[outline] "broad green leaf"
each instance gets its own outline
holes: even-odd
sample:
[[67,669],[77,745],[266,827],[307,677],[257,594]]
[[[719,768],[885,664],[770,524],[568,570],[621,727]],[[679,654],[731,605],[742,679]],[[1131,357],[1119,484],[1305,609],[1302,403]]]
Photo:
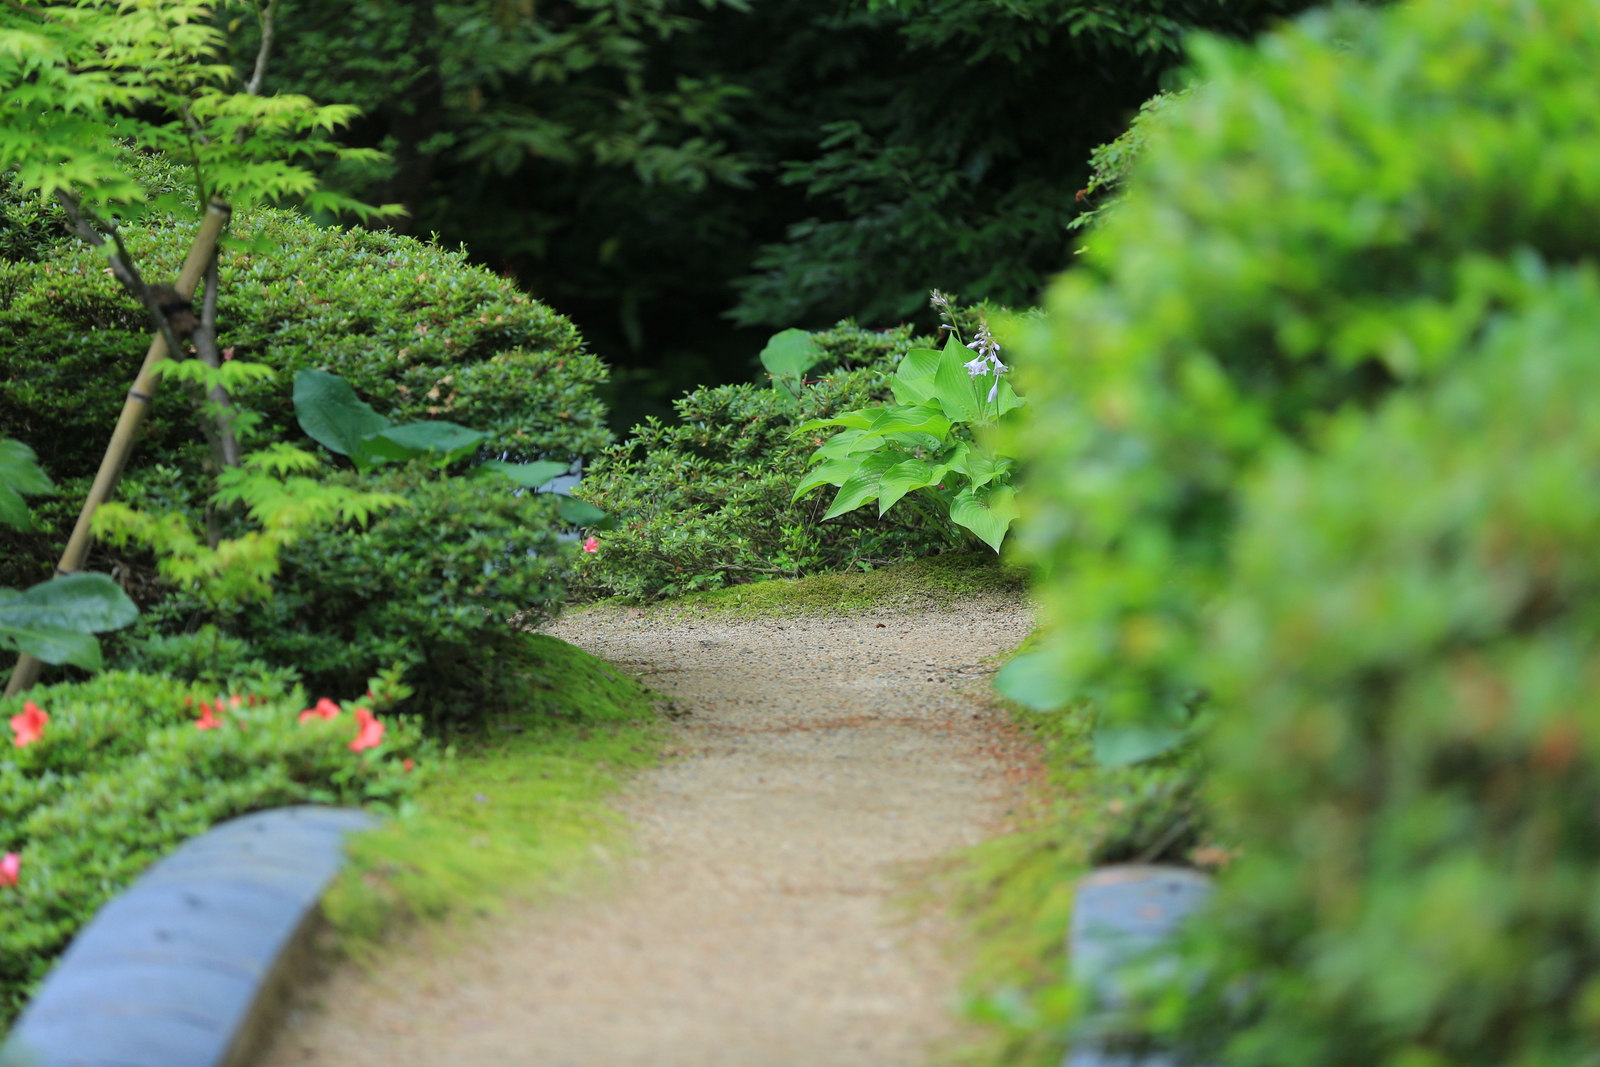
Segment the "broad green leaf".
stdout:
[[799,329],[787,329],[773,336],[760,354],[762,365],[772,377],[775,389],[781,387],[797,398],[800,394],[804,373],[821,360],[824,353],[810,333]]
[[1172,750],[1186,742],[1192,734],[1188,730],[1154,725],[1105,725],[1096,729],[1093,738],[1093,753],[1097,762],[1104,767],[1117,767],[1142,762]]
[[800,483],[791,499],[796,500],[811,490],[825,484],[840,486],[853,474],[857,471],[863,461],[854,457],[838,457],[824,462],[810,471]]
[[891,392],[897,404],[908,405],[923,404],[934,398],[932,378],[907,382],[897,379],[890,379]]
[[32,656],[45,663],[54,664],[68,663],[93,672],[99,671],[103,666],[100,645],[93,635],[57,627],[43,626],[13,627],[0,618],[0,647],[8,647]]
[[25,629],[42,627],[57,628],[76,633],[94,633],[118,629],[137,619],[138,609],[117,584],[106,575],[95,573],[79,573],[46,581],[0,602],[0,625]]
[[934,375],[934,393],[942,407],[952,420],[970,422],[981,421],[986,415],[982,402],[989,385],[989,378],[982,378],[984,393],[980,394],[976,381],[968,372],[964,364],[973,358],[973,352],[960,344],[952,335],[943,352]]
[[489,460],[475,466],[470,473],[471,477],[503,476],[522,488],[537,489],[555,478],[568,473],[570,464],[554,461],[536,461],[525,463],[514,463],[498,460]]
[[997,400],[997,417],[1019,408],[1026,406],[1027,402],[1025,398],[1020,397],[1016,394],[1007,378],[1002,376],[999,385]]
[[349,457],[360,468],[372,465],[373,459],[366,450],[363,439],[389,428],[391,421],[360,400],[348,382],[336,375],[321,370],[303,370],[296,376],[293,397],[298,423],[307,434],[332,452]]
[[877,409],[864,409],[859,411],[847,412],[833,418],[809,420],[791,431],[791,436],[818,429],[837,426],[859,429],[865,429],[871,424],[873,415]]
[[963,441],[957,443],[950,451],[940,458],[934,469],[941,480],[945,473],[968,474],[968,462],[973,448],[970,443]]
[[34,451],[22,442],[11,439],[0,439],[0,523],[21,530],[33,529],[30,512],[21,494],[46,495],[54,492],[53,484],[38,465]]
[[1054,711],[1062,709],[1073,699],[1063,675],[1061,657],[1053,652],[1038,651],[1017,655],[996,674],[994,686],[1003,696],[1035,711]]
[[947,441],[931,434],[907,431],[886,434],[879,438],[872,439],[868,444],[877,444],[883,442],[891,442],[909,451],[919,449],[931,455],[941,452],[946,447]]
[[556,500],[559,515],[563,521],[575,526],[594,526],[608,518],[607,513],[590,503],[564,494],[553,494]]
[[908,352],[901,361],[896,372],[896,379],[904,383],[908,383],[930,379],[934,376],[941,358],[941,352],[931,349],[915,349]]
[[438,466],[446,466],[475,450],[490,435],[445,421],[423,421],[389,427],[363,437],[362,444],[367,452],[390,459],[406,460],[429,455]]
[[837,494],[823,520],[829,519],[857,508],[877,498],[882,475],[903,458],[898,452],[882,452],[873,454],[862,460],[857,470],[842,483]]
[[942,439],[948,434],[951,423],[937,405],[933,404],[890,406],[880,409],[867,427],[861,439],[880,438],[891,434],[909,432],[929,434]]
[[987,486],[981,489],[966,488],[951,502],[950,517],[953,522],[968,529],[997,552],[1010,525],[1019,514],[1014,498],[1014,490],[1008,486]]
[[832,459],[849,455],[858,449],[871,449],[877,447],[873,441],[863,445],[859,443],[864,430],[860,428],[844,429],[829,438],[813,453],[812,462],[822,459]]
[[879,513],[881,518],[896,503],[910,492],[936,483],[932,465],[924,461],[911,458],[902,460],[883,474],[880,482],[879,493]]

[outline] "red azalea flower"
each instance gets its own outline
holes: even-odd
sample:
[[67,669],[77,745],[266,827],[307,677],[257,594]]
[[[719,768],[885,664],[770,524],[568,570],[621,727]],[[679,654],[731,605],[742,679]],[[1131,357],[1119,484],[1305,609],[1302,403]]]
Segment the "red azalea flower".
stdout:
[[340,713],[341,709],[337,703],[327,698],[322,698],[317,703],[314,708],[305,710],[299,714],[298,721],[302,723],[306,722],[313,718],[318,718],[329,720],[336,718]]
[[233,695],[229,697],[227,702],[229,707],[233,709],[238,709],[244,702],[243,698],[238,695]]
[[591,535],[587,540],[583,542],[582,548],[585,553],[597,553],[599,545],[597,538]]
[[413,771],[415,765],[413,758],[407,758],[403,760],[402,766],[404,771],[408,773]]
[[201,716],[196,722],[197,728],[202,730],[219,728],[222,722],[215,717],[213,707],[209,702],[201,701],[199,705],[201,712]]
[[350,742],[349,747],[354,753],[375,747],[380,744],[386,728],[385,724],[380,721],[365,707],[357,707],[354,712],[358,727],[358,732],[355,738]]
[[31,700],[25,703],[23,712],[10,718],[9,723],[15,734],[14,745],[21,748],[41,739],[45,727],[50,717]]
[[0,860],[0,887],[12,887],[17,885],[19,880],[21,863],[19,854],[14,852],[7,852]]

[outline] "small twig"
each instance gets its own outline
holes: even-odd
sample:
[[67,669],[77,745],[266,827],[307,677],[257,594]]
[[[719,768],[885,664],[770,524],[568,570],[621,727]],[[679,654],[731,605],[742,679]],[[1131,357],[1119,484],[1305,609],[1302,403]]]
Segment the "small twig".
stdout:
[[110,269],[121,284],[144,305],[158,331],[166,342],[171,358],[182,358],[182,347],[176,334],[155,295],[139,274],[116,226],[100,218],[69,193],[58,189],[55,195],[67,215],[74,232],[94,247],[101,248],[106,244],[102,231],[110,236],[117,251],[108,257]]
[[258,14],[261,26],[261,40],[252,75],[244,88],[244,92],[249,95],[259,95],[263,83],[274,38],[274,18],[278,0],[268,0],[263,8],[258,2]]
[[1187,830],[1191,828],[1193,820],[1191,816],[1185,815],[1174,822],[1162,836],[1153,844],[1140,853],[1132,862],[1138,864],[1148,863],[1160,857],[1163,852]]

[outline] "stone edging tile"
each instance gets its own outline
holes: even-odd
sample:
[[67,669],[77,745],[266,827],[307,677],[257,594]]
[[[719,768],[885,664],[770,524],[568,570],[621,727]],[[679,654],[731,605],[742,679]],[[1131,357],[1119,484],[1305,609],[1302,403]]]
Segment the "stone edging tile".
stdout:
[[255,813],[223,823],[181,845],[98,911],[54,966],[0,1049],[0,1067],[239,1067],[275,1020],[284,994],[307,953],[322,895],[343,861],[343,834],[375,825],[373,817],[357,810],[305,805]]

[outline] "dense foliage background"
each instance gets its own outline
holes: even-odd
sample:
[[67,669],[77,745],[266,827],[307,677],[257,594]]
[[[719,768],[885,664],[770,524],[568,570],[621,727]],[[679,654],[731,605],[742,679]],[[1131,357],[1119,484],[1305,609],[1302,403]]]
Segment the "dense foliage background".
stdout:
[[[931,327],[923,299],[929,287],[1014,305],[1034,303],[1046,277],[1070,262],[1068,223],[1078,211],[1091,148],[1115,137],[1180,56],[1182,34],[1195,26],[1242,37],[1309,5],[1303,0],[965,0],[937,5],[910,0],[772,0],[691,4],[660,0],[576,2],[342,0],[314,5],[285,0],[279,14],[279,49],[267,86],[358,104],[366,113],[344,136],[351,143],[383,147],[394,156],[389,166],[344,167],[329,176],[341,188],[409,209],[408,231],[465,243],[475,260],[516,277],[531,293],[574,320],[602,358],[616,367],[612,428],[623,433],[646,413],[672,418],[669,401],[690,386],[745,380],[770,328],[824,328],[847,316],[873,329],[911,321]],[[252,19],[242,19],[236,37],[242,62],[256,46]]]

